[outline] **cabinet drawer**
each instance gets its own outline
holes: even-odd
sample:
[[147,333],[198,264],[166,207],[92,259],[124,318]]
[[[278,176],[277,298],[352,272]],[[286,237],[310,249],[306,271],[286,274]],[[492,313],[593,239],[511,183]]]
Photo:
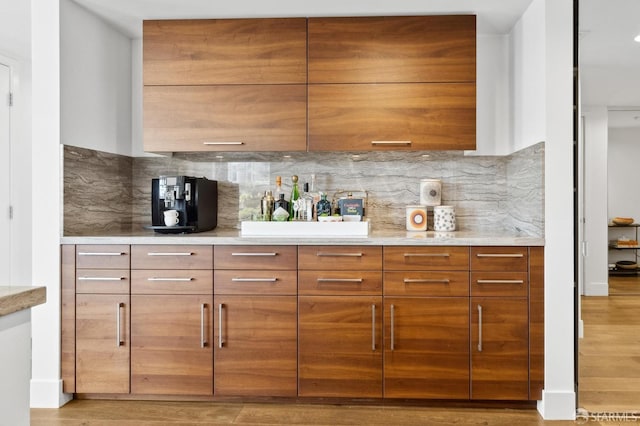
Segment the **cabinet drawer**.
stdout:
[[497,247],[487,246],[485,247],[471,247],[471,271],[528,271],[528,247]]
[[129,294],[130,274],[129,269],[116,270],[112,269],[81,269],[76,271],[76,293],[107,294]]
[[332,271],[345,270],[382,270],[382,248],[378,246],[298,246],[298,269],[303,270],[328,270]]
[[465,297],[469,295],[469,273],[460,271],[455,272],[445,271],[424,272],[420,271],[384,272],[384,295],[407,296],[434,296],[445,297],[450,296],[461,297]]
[[440,271],[469,270],[469,248],[465,246],[389,246],[384,248],[384,270],[425,270]]
[[76,267],[79,269],[85,268],[98,269],[128,269],[130,264],[130,249],[129,245],[78,245],[76,248]]
[[528,274],[525,272],[472,272],[470,280],[471,296],[478,296],[527,297],[528,293]]
[[212,254],[213,250],[212,246],[163,245],[162,245],[133,245],[131,252],[131,269],[212,269],[213,265]]
[[374,271],[327,271],[298,271],[298,290],[300,295],[333,295],[346,294],[369,295],[382,295],[382,272]]
[[262,270],[295,270],[297,259],[295,246],[215,246],[214,253],[214,265],[216,270],[221,269],[239,269]]
[[261,294],[266,295],[296,295],[297,291],[297,271],[293,270],[289,271],[240,270],[217,270],[214,274],[214,294],[243,295]]
[[131,294],[213,294],[213,271],[208,270],[131,270]]

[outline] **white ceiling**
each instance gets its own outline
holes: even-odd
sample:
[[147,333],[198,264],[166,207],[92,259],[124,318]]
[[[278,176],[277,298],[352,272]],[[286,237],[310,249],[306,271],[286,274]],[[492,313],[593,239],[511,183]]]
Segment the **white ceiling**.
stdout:
[[141,38],[141,20],[146,19],[267,17],[353,16],[464,13],[473,13],[477,15],[477,31],[484,34],[502,34],[507,33],[533,0],[326,0],[313,2],[298,0],[238,0],[228,1],[194,0],[75,0],[74,1],[108,20],[133,38]]

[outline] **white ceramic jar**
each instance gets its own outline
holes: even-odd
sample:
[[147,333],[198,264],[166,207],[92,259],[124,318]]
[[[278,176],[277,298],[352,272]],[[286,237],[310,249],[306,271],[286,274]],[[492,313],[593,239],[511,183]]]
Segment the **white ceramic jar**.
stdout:
[[441,180],[437,179],[420,179],[420,204],[424,206],[436,206],[441,204]]
[[455,210],[453,206],[434,206],[434,230],[441,232],[456,231],[456,219]]
[[406,227],[407,231],[427,231],[427,210],[425,206],[418,205],[406,206]]

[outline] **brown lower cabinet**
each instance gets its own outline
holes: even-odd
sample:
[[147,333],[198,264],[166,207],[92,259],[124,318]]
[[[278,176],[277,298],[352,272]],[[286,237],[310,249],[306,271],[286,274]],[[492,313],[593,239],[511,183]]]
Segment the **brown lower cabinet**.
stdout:
[[529,400],[529,347],[528,324],[528,303],[526,298],[471,297],[471,398],[477,400]]
[[469,310],[467,298],[407,297],[385,297],[384,397],[390,398],[461,399],[469,399]]
[[129,352],[130,348],[129,327],[129,296],[120,294],[77,294],[76,299],[76,393],[129,393]]
[[213,395],[212,305],[213,301],[212,295],[145,295],[131,295],[131,394],[189,395]]
[[383,394],[382,333],[382,296],[300,296],[298,304],[299,314],[298,324],[299,330],[298,342],[299,370],[298,376],[299,386],[299,396],[312,397],[342,397],[381,398]]

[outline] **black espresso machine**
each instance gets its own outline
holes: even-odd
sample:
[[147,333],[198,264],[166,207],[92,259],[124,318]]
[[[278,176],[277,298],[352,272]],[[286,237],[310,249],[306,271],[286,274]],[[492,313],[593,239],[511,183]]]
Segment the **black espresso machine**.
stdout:
[[[217,225],[217,181],[187,176],[163,176],[152,179],[152,226],[148,227],[160,233],[181,233],[202,232],[214,229]],[[165,226],[164,215],[165,210],[178,210],[178,223],[173,226]]]

